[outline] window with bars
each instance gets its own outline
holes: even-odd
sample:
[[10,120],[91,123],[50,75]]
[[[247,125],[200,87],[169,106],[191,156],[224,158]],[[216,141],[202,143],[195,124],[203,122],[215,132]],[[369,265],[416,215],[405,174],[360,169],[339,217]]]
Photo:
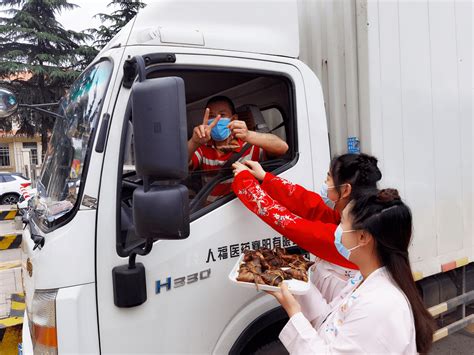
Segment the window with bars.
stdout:
[[9,149],[9,145],[7,144],[0,144],[0,166],[10,166],[10,160]]
[[38,156],[37,143],[35,142],[24,142],[23,144],[23,148],[28,149],[30,149],[30,164],[33,165],[38,165]]

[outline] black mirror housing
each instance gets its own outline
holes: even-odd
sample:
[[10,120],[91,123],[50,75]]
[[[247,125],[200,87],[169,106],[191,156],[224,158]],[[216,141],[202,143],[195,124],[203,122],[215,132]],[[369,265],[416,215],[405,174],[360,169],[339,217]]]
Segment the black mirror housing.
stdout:
[[[188,175],[188,166],[186,106],[184,82],[181,78],[175,77],[158,78],[146,80],[146,71],[144,59],[139,56],[135,57],[140,80],[132,85],[131,98],[135,155],[135,166],[137,174],[143,178],[143,186],[137,187],[133,193],[133,219],[136,235],[146,241],[145,245],[134,248],[129,255],[129,264],[115,267],[112,272],[115,306],[120,307],[133,307],[146,302],[146,277],[144,264],[134,262],[137,255],[145,256],[152,250],[154,241],[159,239],[178,240],[187,238],[190,234],[189,217],[189,195],[187,187],[178,183]],[[137,292],[130,292],[131,288]]]
[[188,238],[190,232],[189,223],[189,204],[188,189],[182,185],[152,185],[147,191],[142,187],[136,188],[133,194],[133,213],[136,235],[144,239],[153,238],[154,241],[160,239],[177,240]]
[[187,176],[188,172],[187,129],[184,80],[178,77],[167,77],[146,80],[133,84],[131,96],[134,136],[134,141],[136,169],[138,175],[158,180],[178,180],[183,179]]

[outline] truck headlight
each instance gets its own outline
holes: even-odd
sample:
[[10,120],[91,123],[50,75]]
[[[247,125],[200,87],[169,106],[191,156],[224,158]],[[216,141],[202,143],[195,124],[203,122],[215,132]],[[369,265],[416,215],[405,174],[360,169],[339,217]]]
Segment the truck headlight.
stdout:
[[52,355],[58,353],[57,344],[56,317],[56,298],[58,290],[35,291],[32,302],[32,306],[28,313],[29,325],[34,353],[37,354],[45,354]]

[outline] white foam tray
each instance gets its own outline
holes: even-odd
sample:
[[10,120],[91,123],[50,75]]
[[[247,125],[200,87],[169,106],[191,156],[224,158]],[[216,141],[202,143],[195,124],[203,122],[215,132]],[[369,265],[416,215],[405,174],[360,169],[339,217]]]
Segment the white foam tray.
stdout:
[[[308,282],[293,279],[289,280],[284,280],[288,287],[289,291],[293,294],[298,295],[302,295],[308,292],[310,288],[310,284],[311,268],[307,271],[308,275]],[[257,289],[256,283],[237,281],[239,267],[243,260],[244,255],[241,255],[232,269],[229,275],[230,281],[242,287],[251,288]],[[278,291],[280,288],[276,286],[272,286],[260,284],[258,284],[258,289],[262,291]]]

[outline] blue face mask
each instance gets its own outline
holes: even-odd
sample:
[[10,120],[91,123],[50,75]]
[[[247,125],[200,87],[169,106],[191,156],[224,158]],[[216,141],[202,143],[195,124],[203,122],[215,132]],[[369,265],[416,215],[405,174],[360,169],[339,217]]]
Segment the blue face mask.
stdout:
[[334,209],[335,205],[335,202],[329,199],[328,194],[328,186],[326,182],[325,181],[321,187],[320,194],[320,195],[326,205],[332,209]]
[[342,243],[342,237],[343,233],[352,232],[356,231],[355,230],[351,230],[343,231],[342,227],[343,226],[339,225],[336,230],[334,234],[335,238],[334,243],[336,247],[336,248],[341,255],[348,260],[349,260],[352,251],[359,247],[361,245],[358,245],[350,249],[347,249]]
[[[214,141],[222,141],[226,139],[230,136],[231,132],[229,128],[227,127],[231,121],[231,119],[229,118],[221,118],[218,122],[216,126],[212,128],[211,132],[211,136]],[[210,119],[207,124],[211,124],[214,120],[215,119]]]

